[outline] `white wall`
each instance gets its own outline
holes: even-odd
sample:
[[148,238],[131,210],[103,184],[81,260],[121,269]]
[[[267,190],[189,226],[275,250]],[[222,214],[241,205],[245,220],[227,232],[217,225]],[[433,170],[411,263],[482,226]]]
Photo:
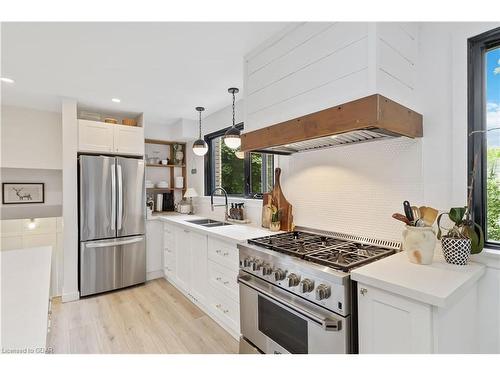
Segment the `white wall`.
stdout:
[[390,23],[346,22],[328,23],[306,22],[292,25],[268,40],[245,57],[245,132],[254,130],[327,108],[376,93],[380,93],[409,107],[416,108],[415,91],[417,68],[418,25],[414,23]]
[[61,114],[57,113],[17,107],[7,106],[2,106],[2,111],[1,115],[2,119],[1,139],[2,167],[11,168],[54,169],[62,169],[62,143]]
[[1,241],[0,250],[5,250],[27,248],[43,246],[52,246],[51,271],[51,279],[50,296],[61,296],[63,280],[63,254],[62,217],[52,217],[50,218],[34,218],[34,227],[30,227],[31,219],[0,220],[0,239]]
[[16,204],[0,205],[0,217],[2,220],[9,219],[35,218],[46,217],[60,217],[62,214],[62,171],[54,169],[39,169],[17,168],[0,168],[1,177],[0,182],[40,182],[44,183],[44,203],[26,204]]
[[63,273],[64,277],[62,295],[63,302],[72,301],[79,298],[78,283],[78,254],[79,250],[78,241],[78,222],[77,209],[78,205],[77,186],[77,158],[78,138],[77,115],[77,105],[76,100],[64,98],[62,102],[62,122],[63,156],[63,219],[64,229],[63,233],[64,237],[64,260]]

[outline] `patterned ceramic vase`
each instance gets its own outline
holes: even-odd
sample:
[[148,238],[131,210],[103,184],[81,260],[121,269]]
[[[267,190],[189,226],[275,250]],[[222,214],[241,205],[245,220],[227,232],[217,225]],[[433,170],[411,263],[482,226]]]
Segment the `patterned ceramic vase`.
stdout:
[[410,262],[417,264],[432,264],[436,242],[436,235],[432,227],[422,227],[406,226],[406,228],[403,232],[403,248],[406,252]]
[[446,261],[451,264],[458,265],[467,265],[471,251],[471,240],[466,238],[462,239],[460,238],[442,237],[441,242],[444,257]]

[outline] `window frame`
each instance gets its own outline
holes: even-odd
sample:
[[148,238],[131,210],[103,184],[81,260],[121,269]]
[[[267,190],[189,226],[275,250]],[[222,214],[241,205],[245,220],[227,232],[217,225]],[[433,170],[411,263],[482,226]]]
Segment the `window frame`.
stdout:
[[496,250],[500,250],[500,242],[493,242],[487,241],[486,215],[487,205],[487,138],[484,133],[486,129],[486,107],[485,54],[487,50],[500,46],[500,27],[472,37],[468,39],[468,63],[467,80],[468,84],[467,88],[468,96],[468,126],[467,130],[468,140],[467,169],[468,173],[467,192],[469,191],[472,180],[472,173],[475,155],[478,151],[477,171],[472,193],[472,218],[482,229],[485,236],[485,247]]
[[[204,158],[205,175],[204,182],[205,195],[209,196],[214,188],[213,173],[214,159],[212,145],[212,140],[219,137],[223,136],[230,127],[227,127],[205,135],[204,139],[208,146],[208,151]],[[227,194],[231,197],[238,197],[248,199],[262,199],[262,194],[252,192],[251,167],[250,152],[245,152],[244,160],[244,178],[245,176],[244,190],[244,194]],[[266,183],[264,175],[265,165],[264,158],[261,169],[262,181],[262,187]],[[241,122],[234,126],[242,132],[245,123]],[[274,161],[273,163],[273,171],[274,169]],[[259,152],[263,154],[265,153]]]

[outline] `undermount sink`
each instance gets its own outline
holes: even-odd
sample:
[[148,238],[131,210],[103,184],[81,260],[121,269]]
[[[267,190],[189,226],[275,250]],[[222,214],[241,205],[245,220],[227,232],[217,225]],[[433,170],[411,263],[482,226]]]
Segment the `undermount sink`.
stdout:
[[229,223],[227,223],[215,220],[209,219],[197,219],[195,220],[187,220],[187,222],[198,225],[206,227],[214,227],[232,225]]

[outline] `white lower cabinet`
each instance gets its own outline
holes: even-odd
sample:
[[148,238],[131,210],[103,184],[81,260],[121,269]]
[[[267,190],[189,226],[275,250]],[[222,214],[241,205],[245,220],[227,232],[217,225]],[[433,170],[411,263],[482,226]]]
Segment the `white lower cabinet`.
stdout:
[[207,278],[207,236],[194,232],[190,232],[190,255],[191,259],[190,264],[190,288],[192,297],[199,303],[204,304],[207,296],[208,287]]
[[444,306],[436,306],[358,282],[358,311],[359,353],[364,354],[392,354],[403,353],[407,354],[436,353],[440,354],[475,353],[479,352],[477,314],[477,284],[473,285],[463,294],[456,297]]
[[405,353],[430,353],[432,349],[432,315],[431,306],[369,286],[362,284],[358,284],[358,313],[359,353],[388,353],[392,354]]
[[238,267],[238,251],[236,243],[226,242],[183,226],[165,223],[163,240],[164,258],[163,264],[165,278],[169,281],[194,303],[217,322],[233,336],[239,339],[239,291],[237,281]]
[[146,222],[146,263],[147,279],[149,280],[161,277],[163,268],[162,261],[163,241],[162,234],[163,236],[162,229],[163,227],[161,222],[153,220]]

